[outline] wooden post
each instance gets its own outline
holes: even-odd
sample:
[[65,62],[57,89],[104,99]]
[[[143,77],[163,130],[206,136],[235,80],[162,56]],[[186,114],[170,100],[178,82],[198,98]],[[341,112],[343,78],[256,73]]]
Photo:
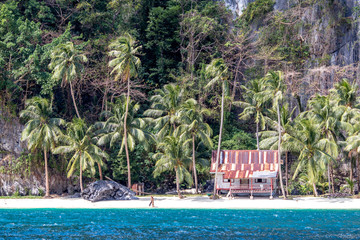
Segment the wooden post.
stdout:
[[251,177],[251,193],[250,198],[252,201],[253,197],[253,180]]
[[273,199],[273,180],[271,177],[271,186],[270,199]]

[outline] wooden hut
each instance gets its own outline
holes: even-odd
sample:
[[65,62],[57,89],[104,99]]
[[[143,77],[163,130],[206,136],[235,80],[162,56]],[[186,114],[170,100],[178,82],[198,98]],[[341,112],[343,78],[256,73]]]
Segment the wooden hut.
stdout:
[[[221,150],[220,155],[218,169],[217,187],[216,187],[217,191],[226,191],[232,193],[248,193],[252,199],[253,195],[258,193],[265,194],[269,193],[271,199],[276,185],[276,180],[278,172],[278,151],[268,150]],[[211,164],[210,173],[215,174],[216,168],[216,159],[217,151],[213,151]]]

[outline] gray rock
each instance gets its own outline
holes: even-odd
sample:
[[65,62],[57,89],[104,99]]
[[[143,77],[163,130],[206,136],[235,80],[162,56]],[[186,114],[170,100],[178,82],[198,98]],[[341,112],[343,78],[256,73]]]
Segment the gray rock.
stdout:
[[93,202],[107,200],[137,200],[138,198],[136,197],[134,192],[130,190],[126,187],[113,181],[104,180],[100,180],[90,184],[87,188],[85,188],[81,194],[82,197],[86,200],[92,201]]

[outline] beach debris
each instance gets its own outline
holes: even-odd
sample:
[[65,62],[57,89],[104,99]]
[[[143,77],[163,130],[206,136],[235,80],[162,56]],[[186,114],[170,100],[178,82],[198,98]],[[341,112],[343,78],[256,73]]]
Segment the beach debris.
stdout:
[[83,199],[88,200],[94,202],[106,200],[135,200],[139,199],[135,196],[135,193],[126,187],[120,184],[113,181],[105,180],[100,180],[90,184],[87,188],[85,188],[81,195]]

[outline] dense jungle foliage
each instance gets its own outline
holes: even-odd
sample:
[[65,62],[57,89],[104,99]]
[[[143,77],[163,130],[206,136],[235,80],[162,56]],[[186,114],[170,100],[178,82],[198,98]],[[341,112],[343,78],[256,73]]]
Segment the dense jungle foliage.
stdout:
[[[164,192],[174,188],[201,187],[211,178],[209,171],[211,151],[216,150],[219,142],[221,149],[282,149],[283,194],[313,194],[346,191],[353,193],[355,185],[360,183],[358,154],[360,147],[358,86],[350,79],[341,79],[324,92],[302,92],[299,81],[292,72],[300,71],[311,63],[312,50],[307,39],[299,39],[297,35],[299,25],[297,11],[310,6],[313,1],[300,1],[289,14],[273,13],[273,0],[257,0],[249,5],[239,17],[234,16],[221,1],[197,0],[21,0],[8,0],[0,3],[0,117],[8,121],[19,116],[25,127],[21,139],[27,141],[28,151],[15,161],[17,165],[1,171],[31,171],[31,167],[47,167],[46,178],[55,173],[79,177],[81,190],[83,177],[86,183],[106,176],[129,186],[133,183],[143,182],[147,191]],[[327,54],[318,61],[329,62]],[[334,22],[344,21],[338,14]],[[304,22],[304,29],[311,28]]]

